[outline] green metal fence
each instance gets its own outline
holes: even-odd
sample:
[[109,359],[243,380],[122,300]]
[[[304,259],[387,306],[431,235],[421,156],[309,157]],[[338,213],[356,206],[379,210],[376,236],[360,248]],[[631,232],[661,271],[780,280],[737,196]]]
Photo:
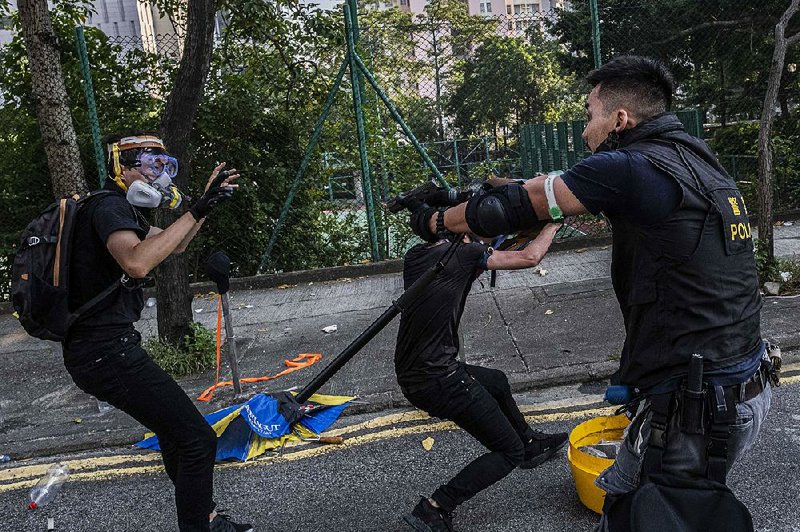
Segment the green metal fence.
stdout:
[[[194,173],[188,194],[197,194],[214,162],[224,160],[243,171],[242,186],[231,209],[223,209],[207,223],[191,250],[193,276],[198,276],[204,255],[223,247],[233,259],[234,275],[335,265],[397,257],[414,241],[403,215],[391,215],[380,207],[385,198],[432,178],[460,187],[491,172],[528,177],[536,173],[564,169],[586,155],[580,137],[586,86],[580,81],[597,63],[628,52],[666,60],[677,80],[675,108],[704,110],[683,117],[687,128],[705,137],[748,195],[755,191],[755,141],[772,49],[772,29],[786,3],[782,1],[585,0],[566,3],[564,8],[536,11],[547,2],[511,1],[507,13],[468,14],[465,2],[430,2],[422,13],[360,5],[346,24],[343,11],[326,12],[296,3],[277,13],[265,3],[256,14],[232,14],[215,47],[212,68],[194,130],[192,152]],[[99,183],[97,135],[127,128],[156,129],[182,51],[175,34],[140,39],[112,37],[92,27],[84,27],[85,47],[77,46],[73,26],[64,22],[70,11],[56,2],[54,16],[61,17],[62,62],[72,109],[71,120],[77,131],[88,182]],[[0,236],[0,298],[7,298],[9,269],[17,233],[50,198],[48,170],[43,162],[23,50],[18,40],[0,49],[0,181],[4,224]],[[775,134],[775,200],[778,211],[800,207],[800,141],[795,114],[800,106],[800,46],[789,50],[780,93],[781,117]],[[586,222],[584,234],[602,230],[602,224]]]

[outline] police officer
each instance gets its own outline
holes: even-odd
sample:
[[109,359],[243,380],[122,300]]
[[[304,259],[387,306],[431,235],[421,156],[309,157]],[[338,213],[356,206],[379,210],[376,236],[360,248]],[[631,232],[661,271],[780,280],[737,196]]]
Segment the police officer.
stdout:
[[[628,437],[614,466],[602,474],[597,483],[612,496],[636,490],[651,433],[650,398],[678,389],[685,377],[692,353],[703,355],[706,380],[719,388],[719,395],[734,396],[736,417],[727,442],[727,468],[753,444],[770,405],[771,392],[762,362],[766,347],[760,336],[760,298],[747,210],[737,187],[704,142],[688,135],[675,115],[670,112],[674,80],[664,65],[646,57],[623,56],[588,74],[591,90],[586,101],[587,124],[582,136],[593,154],[558,177],[539,176],[521,185],[513,184],[493,189],[443,213],[424,207],[414,210],[411,220],[413,230],[423,238],[434,239],[437,226],[456,232],[469,230],[482,235],[506,233],[570,215],[604,213],[610,221],[613,240],[611,277],[627,331],[618,374],[619,380],[645,396],[632,422]],[[685,477],[704,477],[709,470],[708,437],[679,438],[672,418],[664,436],[662,471]]]
[[215,513],[213,499],[213,473],[216,451],[216,435],[181,387],[152,360],[140,345],[141,337],[134,327],[144,305],[141,280],[170,254],[184,251],[209,214],[217,205],[231,197],[237,185],[232,183],[238,176],[235,170],[223,172],[224,163],[213,169],[204,193],[180,218],[164,230],[149,225],[137,208],[177,208],[184,198],[172,182],[179,163],[168,154],[162,140],[151,134],[130,134],[107,137],[108,177],[105,187],[109,192],[89,201],[77,214],[70,270],[70,309],[77,309],[113,285],[117,287],[72,325],[63,344],[64,365],[79,388],[127,413],[158,436],[166,472],[174,485],[179,529],[183,532],[248,532],[252,526],[233,523],[227,516]]

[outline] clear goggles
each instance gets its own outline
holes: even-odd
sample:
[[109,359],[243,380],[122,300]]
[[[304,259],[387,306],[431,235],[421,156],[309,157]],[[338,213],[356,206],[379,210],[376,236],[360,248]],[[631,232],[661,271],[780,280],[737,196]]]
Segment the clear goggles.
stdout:
[[156,153],[146,150],[137,157],[137,168],[139,172],[151,181],[160,177],[165,173],[171,180],[178,174],[178,160],[164,152]]

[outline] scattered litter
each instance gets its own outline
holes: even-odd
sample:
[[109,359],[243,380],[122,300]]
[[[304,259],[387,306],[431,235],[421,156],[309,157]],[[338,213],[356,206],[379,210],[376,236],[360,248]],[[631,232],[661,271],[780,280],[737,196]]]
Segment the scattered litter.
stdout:
[[548,274],[548,270],[541,268],[540,267],[537,271],[537,272],[540,276],[544,276]]
[[293,329],[290,327],[285,327],[284,329],[284,333],[287,333],[291,331]]
[[254,307],[254,305],[248,304],[243,307],[249,309],[250,309]]
[[308,286],[310,286],[314,284],[313,282],[308,282]]
[[34,510],[50,503],[58,494],[64,483],[68,480],[70,473],[69,467],[63,464],[55,464],[49,468],[46,475],[38,480],[35,486],[30,490],[29,495],[30,502],[27,509]]
[[421,441],[421,442],[423,449],[427,451],[431,451],[435,441],[432,437],[428,437]]
[[332,333],[337,331],[338,329],[337,325],[328,325],[330,326],[323,327],[322,330],[323,332],[328,333]]
[[793,222],[789,221],[783,223],[784,226],[793,226]]
[[792,278],[792,272],[780,272],[780,276],[783,281],[786,282],[790,281]]
[[0,463],[7,463],[11,461],[12,461],[12,459],[9,455],[5,454],[1,454],[3,455],[0,455]]
[[52,531],[55,530],[54,519],[55,518],[49,517],[47,519],[47,529],[48,531]]
[[77,417],[73,419],[73,420],[74,423],[78,424],[82,423],[82,419],[79,417]]
[[19,315],[16,311],[12,313],[12,315],[15,319],[19,319]]
[[348,277],[342,277],[344,278],[339,278],[338,281],[343,282],[352,283],[353,281],[354,280]]
[[101,415],[104,414],[109,411],[113,410],[114,407],[108,403],[97,399],[97,402],[98,410]]
[[282,284],[277,286],[278,289],[283,289],[292,288],[296,286],[297,285],[289,284]]
[[202,313],[203,311],[203,309],[199,308],[194,310],[196,311],[194,312],[198,313]]
[[545,311],[545,315],[550,315],[554,313],[554,311],[550,309],[549,309]]
[[589,250],[587,249],[589,248],[580,248],[573,251],[576,253],[583,253]]
[[150,308],[156,305],[156,299],[155,297],[151,297],[147,299],[146,304],[147,307]]
[[579,450],[592,456],[608,459],[616,459],[618,452],[621,446],[622,441],[620,440],[614,441],[602,440],[595,444],[579,447]]
[[764,292],[768,295],[778,295],[780,290],[780,283],[774,282],[766,282],[763,286]]

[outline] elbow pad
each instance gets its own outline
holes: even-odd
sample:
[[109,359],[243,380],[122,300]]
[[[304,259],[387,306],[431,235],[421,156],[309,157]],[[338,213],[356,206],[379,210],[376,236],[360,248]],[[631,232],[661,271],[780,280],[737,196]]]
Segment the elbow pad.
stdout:
[[519,183],[512,183],[504,186],[493,188],[484,193],[477,193],[468,201],[465,215],[466,221],[471,231],[478,235],[490,237],[513,233],[521,229],[526,229],[538,225],[539,221],[534,211],[526,190]]

